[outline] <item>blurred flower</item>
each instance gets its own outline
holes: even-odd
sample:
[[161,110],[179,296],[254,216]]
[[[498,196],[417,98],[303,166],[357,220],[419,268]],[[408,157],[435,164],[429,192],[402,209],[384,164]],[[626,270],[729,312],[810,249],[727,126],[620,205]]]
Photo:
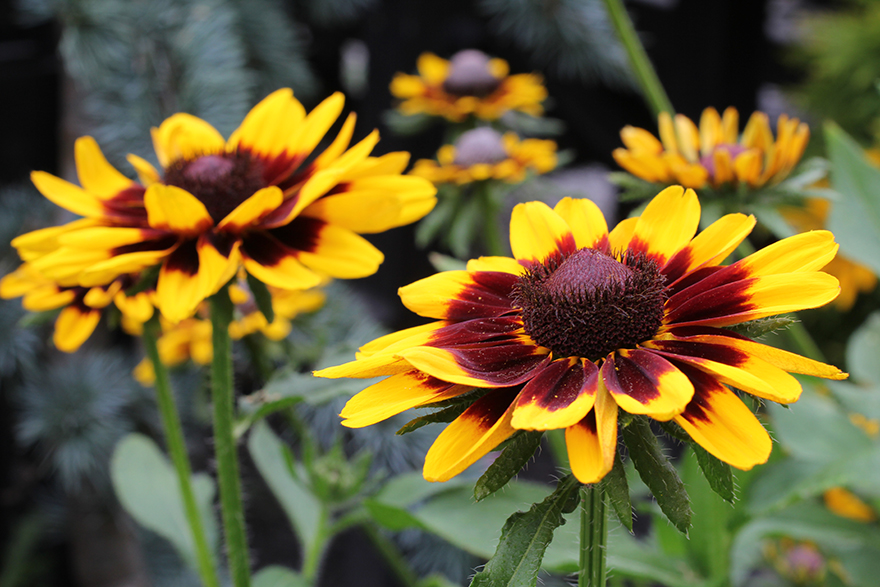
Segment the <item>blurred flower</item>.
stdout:
[[[871,269],[839,254],[825,267],[824,271],[838,278],[841,288],[841,293],[834,302],[835,307],[841,311],[847,311],[853,307],[859,293],[872,291],[876,287],[877,278]],[[824,228],[829,214],[831,203],[823,198],[806,198],[802,207],[786,206],[780,208],[780,212],[795,230],[802,232]]]
[[779,241],[729,266],[718,265],[750,234],[756,219],[742,214],[725,215],[696,236],[701,208],[693,191],[676,186],[663,190],[648,205],[641,216],[624,220],[610,233],[600,209],[589,200],[563,199],[553,210],[538,201],[516,206],[509,226],[514,257],[484,257],[469,261],[467,270],[443,272],[400,289],[402,303],[419,315],[440,320],[384,336],[362,347],[355,361],[315,372],[322,377],[389,377],[354,396],[340,413],[347,427],[365,427],[415,406],[425,407],[479,390],[480,396],[440,434],[425,458],[424,477],[439,482],[457,475],[518,430],[564,429],[572,472],[583,483],[595,483],[611,469],[616,449],[618,408],[662,421],[674,420],[699,444],[716,457],[743,470],[767,461],[772,440],[748,407],[728,385],[767,400],[790,404],[798,399],[802,386],[789,372],[836,379],[847,377],[837,368],[752,341],[724,327],[782,313],[820,306],[833,300],[840,291],[836,279],[818,270],[832,259],[838,247],[828,231],[814,231]]
[[557,163],[556,144],[553,140],[528,139],[520,140],[514,132],[502,135],[489,127],[481,127],[463,133],[453,145],[444,145],[437,153],[438,163],[431,160],[418,160],[410,173],[428,180],[435,184],[448,183],[464,184],[489,179],[494,179],[512,183],[522,182],[529,170],[539,174],[547,173],[555,168]]
[[518,110],[534,116],[540,116],[543,112],[542,102],[548,97],[541,78],[538,74],[524,74],[508,75],[509,67],[506,61],[488,56],[477,50],[464,50],[457,53],[448,61],[430,53],[423,53],[419,58],[417,64],[419,75],[396,74],[390,85],[391,94],[402,100],[398,108],[406,115],[422,113],[434,116],[441,116],[455,122],[460,122],[470,115],[483,119],[494,121],[510,110]]
[[826,506],[830,511],[839,516],[861,522],[869,523],[877,520],[877,515],[873,508],[867,504],[851,492],[841,487],[837,487],[827,490],[823,495],[823,499]]
[[36,187],[52,202],[87,218],[22,236],[12,241],[25,261],[45,278],[65,288],[106,286],[121,276],[160,266],[155,291],[156,304],[165,318],[175,323],[193,315],[201,302],[217,291],[242,267],[265,284],[282,289],[304,289],[317,285],[325,277],[356,278],[374,274],[384,255],[358,233],[379,232],[415,221],[429,212],[435,204],[435,188],[421,178],[400,175],[408,162],[408,153],[393,153],[380,157],[368,156],[379,138],[375,131],[349,149],[356,116],[349,115],[336,138],[321,153],[315,150],[342,111],[344,98],[337,92],[308,114],[289,89],[276,91],[254,107],[227,141],[209,123],[187,114],[174,114],[152,132],[160,170],[135,155],[128,156],[142,183],[130,181],[107,162],[93,138],[84,136],[76,142],[76,162],[81,188],[42,171],[31,174]]
[[649,182],[663,184],[679,184],[696,189],[710,186],[714,188],[744,185],[754,188],[778,183],[786,177],[800,160],[809,138],[809,126],[783,114],[777,120],[777,136],[774,140],[766,113],[758,112],[752,114],[742,134],[738,136],[738,113],[733,107],[726,108],[722,118],[715,109],[710,107],[702,112],[699,128],[686,116],[678,114],[673,118],[667,113],[661,113],[658,120],[660,140],[646,130],[630,126],[624,127],[620,135],[626,147],[615,149],[613,155],[618,164],[630,173]]
[[764,549],[765,555],[772,563],[777,572],[783,577],[798,585],[823,585],[826,573],[826,559],[816,546],[812,542],[800,541],[796,542],[787,537],[766,544]]
[[121,275],[108,284],[88,288],[76,286],[63,287],[45,277],[28,263],[24,263],[16,270],[0,279],[0,297],[7,299],[23,296],[22,304],[25,309],[34,312],[61,310],[55,321],[53,341],[57,348],[65,352],[74,352],[89,338],[99,323],[103,310],[114,302],[123,314],[123,318],[143,323],[153,315],[153,305],[144,291],[127,297],[123,290],[135,283],[131,275]]
[[[191,359],[199,365],[209,365],[213,358],[212,333],[212,325],[210,320],[199,317],[191,317],[176,323],[171,323],[166,320],[162,320],[162,334],[157,341],[157,345],[161,362],[167,367],[175,367]],[[144,358],[134,369],[133,376],[137,381],[146,386],[152,386],[155,381],[155,371],[152,363],[148,358]]]

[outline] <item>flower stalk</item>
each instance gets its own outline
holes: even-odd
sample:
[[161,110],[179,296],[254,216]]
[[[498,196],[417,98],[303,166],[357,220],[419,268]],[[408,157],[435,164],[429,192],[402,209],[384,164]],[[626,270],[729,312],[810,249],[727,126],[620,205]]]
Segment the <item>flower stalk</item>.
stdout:
[[203,585],[207,587],[220,587],[214,556],[206,536],[191,481],[191,466],[186,449],[182,427],[171,388],[168,373],[160,358],[157,344],[159,331],[158,316],[154,317],[144,325],[143,339],[148,357],[152,363],[155,375],[155,385],[158,406],[162,420],[168,450],[177,475],[187,521],[191,532],[196,554],[197,569]]
[[581,486],[581,538],[579,564],[578,587],[604,587],[606,583],[606,555],[607,533],[607,518],[604,491],[598,484],[590,484]]
[[621,0],[603,0],[618,36],[627,53],[633,72],[647,102],[656,117],[663,111],[674,115],[674,109],[636,33],[632,23]]
[[231,347],[229,328],[233,315],[233,305],[228,292],[226,287],[210,298],[211,310],[213,354],[212,369],[212,387],[214,439],[222,517],[230,574],[234,587],[250,587],[250,573],[238,460],[233,427],[233,377]]

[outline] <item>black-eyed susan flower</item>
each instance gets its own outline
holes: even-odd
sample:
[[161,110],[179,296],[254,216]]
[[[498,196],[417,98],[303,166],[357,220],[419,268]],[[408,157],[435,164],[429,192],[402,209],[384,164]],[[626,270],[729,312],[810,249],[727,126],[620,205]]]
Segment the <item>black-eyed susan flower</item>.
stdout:
[[321,308],[326,300],[326,294],[319,289],[299,290],[287,290],[268,287],[275,319],[270,323],[258,308],[251,294],[242,282],[230,287],[230,296],[236,307],[235,319],[229,324],[230,337],[236,340],[257,332],[272,340],[281,340],[289,334],[292,327],[291,322],[298,314],[313,312]]
[[845,378],[837,368],[761,344],[726,328],[743,322],[826,304],[839,294],[837,279],[818,270],[831,260],[838,249],[829,231],[813,231],[782,240],[730,265],[719,265],[751,232],[756,219],[742,214],[727,214],[697,235],[701,207],[694,192],[674,185],[658,194],[639,217],[624,220],[610,232],[598,207],[590,201],[565,198],[552,209],[537,201],[515,207],[510,229],[513,257],[484,257],[469,261],[466,270],[443,272],[401,288],[401,301],[414,312],[437,321],[384,336],[362,347],[355,361],[316,372],[323,377],[389,377],[354,396],[340,413],[348,427],[368,426],[412,407],[427,406],[477,391],[475,401],[440,434],[425,458],[424,477],[439,482],[457,475],[518,430],[564,429],[572,471],[582,483],[595,483],[611,469],[616,451],[618,410],[663,421],[674,420],[699,444],[719,459],[745,470],[767,460],[772,441],[756,417],[731,388],[780,403],[797,401],[802,388],[791,372],[830,378]]
[[423,53],[417,60],[418,75],[395,74],[390,86],[391,94],[400,99],[399,109],[406,115],[421,114],[444,117],[452,121],[459,122],[472,115],[480,119],[495,120],[511,110],[521,111],[534,116],[540,116],[543,112],[542,102],[546,99],[547,93],[541,77],[536,74],[521,74],[509,75],[509,66],[505,60],[490,57],[477,50],[464,50],[457,53],[448,61],[430,53]]
[[114,303],[122,313],[124,320],[133,320],[142,324],[153,315],[153,305],[146,293],[142,291],[128,297],[123,290],[135,283],[134,277],[127,275],[119,276],[108,284],[88,288],[76,286],[63,286],[46,278],[26,262],[17,269],[0,279],[0,298],[8,299],[22,297],[23,307],[29,311],[38,312],[60,310],[55,322],[53,342],[58,349],[67,352],[75,352],[92,335],[100,320],[104,309]]
[[542,174],[553,170],[557,164],[556,143],[551,140],[528,139],[522,140],[514,133],[510,132],[503,135],[488,126],[464,132],[453,145],[445,145],[437,152],[437,162],[430,160],[418,160],[410,173],[428,180],[435,184],[449,183],[462,184],[491,179],[512,183],[523,182],[528,172]]
[[[200,316],[194,316],[173,324],[166,320],[162,320],[162,334],[157,341],[157,348],[162,365],[166,367],[174,367],[180,365],[189,360],[201,366],[210,364],[213,358],[212,331],[212,325],[211,321]],[[155,384],[156,375],[153,364],[149,358],[144,358],[134,369],[133,376],[141,385],[150,386]]]
[[265,284],[282,289],[307,289],[329,277],[356,278],[374,274],[384,255],[360,235],[378,232],[418,220],[435,206],[435,188],[422,178],[400,175],[408,162],[407,153],[391,153],[378,158],[369,156],[379,137],[375,131],[350,148],[355,116],[348,116],[335,139],[321,152],[316,149],[343,109],[343,95],[334,94],[308,114],[289,89],[276,91],[254,107],[227,141],[209,123],[187,114],[175,114],[153,130],[153,140],[161,170],[133,154],[128,157],[140,177],[140,183],[128,179],[109,164],[92,137],[78,139],[75,152],[80,187],[41,171],[31,174],[36,187],[51,201],[85,218],[67,225],[24,235],[13,242],[24,259],[45,278],[64,287],[96,287],[111,283],[120,276],[159,266],[154,298],[164,317],[175,323],[192,315],[203,300],[216,292],[242,268]]
[[800,160],[809,138],[809,129],[806,124],[784,114],[778,118],[776,139],[774,139],[767,114],[754,111],[740,136],[738,132],[738,112],[732,107],[727,108],[722,116],[712,107],[704,109],[698,127],[686,116],[678,114],[673,117],[664,112],[659,115],[659,140],[647,130],[630,126],[624,127],[620,134],[626,148],[617,148],[612,154],[618,164],[632,174],[649,182],[663,184],[677,184],[696,189],[707,187],[718,188],[743,185],[753,188],[775,184],[786,178]]

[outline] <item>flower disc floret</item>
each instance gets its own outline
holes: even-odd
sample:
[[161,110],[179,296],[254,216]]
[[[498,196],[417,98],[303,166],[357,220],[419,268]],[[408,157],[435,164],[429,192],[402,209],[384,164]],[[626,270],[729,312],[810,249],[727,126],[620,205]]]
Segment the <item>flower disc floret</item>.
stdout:
[[664,280],[654,261],[639,254],[625,257],[622,262],[598,250],[583,248],[562,259],[552,257],[530,269],[518,281],[514,295],[514,306],[520,309],[525,333],[540,345],[549,348],[557,357],[576,356],[595,361],[620,348],[635,348],[637,344],[652,337],[661,326],[665,299]]

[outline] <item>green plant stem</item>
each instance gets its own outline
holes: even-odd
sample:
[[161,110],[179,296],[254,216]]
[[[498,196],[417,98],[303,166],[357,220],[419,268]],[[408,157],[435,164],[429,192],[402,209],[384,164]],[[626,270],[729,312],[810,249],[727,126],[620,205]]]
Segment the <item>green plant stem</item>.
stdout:
[[327,509],[326,504],[322,504],[319,521],[318,529],[315,534],[315,538],[313,542],[305,546],[304,560],[301,573],[307,584],[312,585],[317,585],[318,574],[320,570],[320,565],[325,551],[331,537],[329,533],[329,513]]
[[663,112],[674,114],[674,109],[635,31],[632,23],[621,0],[603,0],[619,39],[627,52],[633,72],[647,102],[656,116]]
[[417,574],[413,570],[397,548],[386,536],[382,535],[376,527],[372,523],[367,523],[361,526],[374,545],[379,551],[386,562],[402,584],[406,587],[412,587],[416,585],[419,579]]
[[154,317],[144,326],[143,339],[148,357],[152,363],[155,376],[155,387],[168,450],[177,475],[187,521],[191,532],[196,553],[198,570],[202,582],[205,587],[220,587],[213,553],[207,539],[191,482],[191,467],[187,452],[181,423],[171,389],[168,373],[160,358],[157,344],[159,329],[158,317]]
[[221,509],[230,575],[234,587],[250,587],[250,573],[240,481],[238,458],[233,428],[233,408],[234,404],[231,341],[229,334],[229,325],[232,319],[233,307],[227,288],[223,289],[210,298],[211,310],[213,352],[212,370],[213,428]]
[[607,533],[607,520],[604,491],[598,484],[581,486],[581,538],[579,564],[578,587],[606,587],[606,555]]
[[483,222],[483,238],[488,254],[492,256],[502,256],[506,254],[506,248],[501,237],[499,229],[499,215],[501,206],[492,192],[492,188],[489,181],[481,181],[475,183],[476,195],[482,200]]

